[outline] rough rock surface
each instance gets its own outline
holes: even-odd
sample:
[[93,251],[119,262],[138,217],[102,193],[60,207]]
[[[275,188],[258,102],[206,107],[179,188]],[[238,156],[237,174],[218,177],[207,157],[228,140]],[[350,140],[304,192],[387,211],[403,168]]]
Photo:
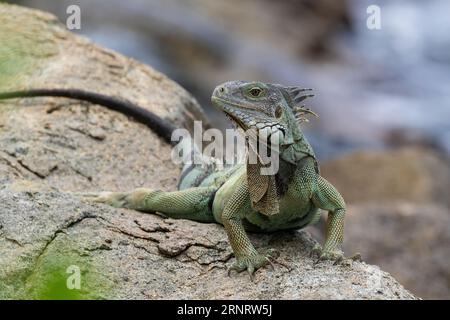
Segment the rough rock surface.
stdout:
[[[82,271],[81,287],[84,297],[95,298],[158,299],[188,298],[197,299],[224,298],[273,299],[408,299],[415,298],[390,276],[377,267],[357,262],[350,265],[333,266],[331,262],[320,263],[314,266],[314,259],[307,256],[315,242],[306,232],[286,232],[269,235],[252,235],[252,240],[260,250],[274,247],[280,254],[279,261],[289,266],[292,270],[275,263],[275,270],[265,269],[257,272],[254,283],[244,274],[227,276],[226,269],[234,261],[223,227],[213,224],[202,224],[185,220],[164,219],[157,215],[140,213],[130,210],[118,210],[102,205],[92,205],[81,202],[73,196],[56,192],[37,193],[31,192],[15,193],[4,189],[0,194],[2,209],[0,217],[0,293],[3,298],[20,297],[36,298],[40,296],[42,287],[51,265],[56,263],[64,271],[70,265],[79,266]],[[60,261],[62,256],[71,257]]]
[[[166,189],[176,186],[175,176],[179,169],[170,160],[170,147],[160,142],[156,135],[143,125],[130,121],[127,117],[99,106],[93,106],[82,102],[61,98],[34,98],[0,102],[0,185],[19,179],[31,180],[65,190],[128,189],[145,185]],[[95,45],[83,38],[66,31],[53,15],[16,6],[0,4],[0,87],[2,91],[29,88],[70,88],[85,89],[126,99],[145,107],[181,127],[191,128],[193,119],[207,121],[196,101],[184,90],[165,76],[149,67],[114,52]]]
[[[83,190],[122,190],[143,186],[173,190],[179,170],[170,160],[170,148],[146,128],[114,112],[75,101],[45,98],[2,102],[0,116],[0,298],[51,298],[52,289],[65,287],[68,268],[76,267],[81,270],[81,289],[75,297],[136,299],[143,298],[256,298],[316,299],[325,298],[348,299],[412,299],[416,298],[388,275],[377,267],[358,262],[336,266],[326,261],[315,266],[308,254],[314,242],[307,232],[285,232],[268,235],[252,235],[252,240],[261,251],[274,247],[280,252],[279,262],[290,265],[290,269],[277,264],[275,270],[260,270],[252,284],[245,274],[228,278],[225,271],[234,260],[223,227],[213,224],[203,224],[182,220],[164,219],[160,216],[82,202],[68,192]],[[1,69],[6,70],[1,79],[2,90],[30,87],[77,87],[125,97],[142,105],[181,126],[189,126],[190,120],[204,118],[199,107],[190,95],[164,76],[148,67],[97,46],[64,30],[51,15],[13,6],[0,4]],[[20,70],[13,67],[17,61],[26,62]]]

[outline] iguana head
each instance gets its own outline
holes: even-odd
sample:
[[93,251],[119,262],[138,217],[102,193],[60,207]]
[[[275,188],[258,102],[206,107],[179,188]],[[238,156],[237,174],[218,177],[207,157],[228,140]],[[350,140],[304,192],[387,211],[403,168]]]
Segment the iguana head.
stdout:
[[273,135],[280,135],[280,145],[289,145],[302,138],[302,135],[298,125],[299,121],[307,120],[302,116],[306,113],[314,113],[303,106],[301,102],[307,98],[314,96],[310,92],[311,89],[305,89],[298,87],[287,87],[277,84],[271,84],[252,81],[230,81],[216,87],[212,96],[212,101],[214,105],[220,109],[240,127],[245,131],[252,129],[256,131],[259,137],[269,138]]
[[[300,102],[313,95],[309,94],[310,89],[304,89],[297,87],[287,87],[276,84],[269,84],[260,82],[230,81],[215,88],[212,97],[213,104],[220,109],[251,137],[257,139],[248,139],[249,155],[256,155],[254,163],[247,157],[246,170],[248,190],[253,208],[259,212],[269,216],[279,213],[279,196],[282,192],[283,184],[290,179],[289,173],[284,172],[284,176],[278,174],[279,158],[293,165],[299,164],[304,157],[315,157],[311,147],[302,134],[298,122],[302,121],[304,113],[313,113],[308,109],[304,108]],[[273,170],[269,170],[268,174],[262,172],[268,163],[263,161],[260,145],[261,141],[272,150],[274,138],[278,138],[277,143],[280,148],[276,148],[275,156],[276,164]],[[269,163],[271,168],[275,162]]]

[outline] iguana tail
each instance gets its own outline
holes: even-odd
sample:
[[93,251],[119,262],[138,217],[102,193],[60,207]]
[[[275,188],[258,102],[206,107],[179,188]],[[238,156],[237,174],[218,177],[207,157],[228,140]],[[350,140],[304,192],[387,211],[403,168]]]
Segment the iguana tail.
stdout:
[[0,100],[36,97],[62,97],[84,101],[103,106],[110,109],[131,117],[136,121],[142,123],[148,127],[168,143],[172,144],[171,137],[172,133],[175,128],[174,126],[152,112],[129,101],[92,92],[75,89],[34,89],[30,90],[0,93]]

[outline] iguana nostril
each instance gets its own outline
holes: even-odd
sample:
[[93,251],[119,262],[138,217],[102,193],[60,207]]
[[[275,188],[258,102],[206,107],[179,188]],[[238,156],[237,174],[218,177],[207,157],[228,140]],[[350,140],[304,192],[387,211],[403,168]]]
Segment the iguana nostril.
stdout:
[[224,93],[225,91],[224,87],[219,87],[219,93]]

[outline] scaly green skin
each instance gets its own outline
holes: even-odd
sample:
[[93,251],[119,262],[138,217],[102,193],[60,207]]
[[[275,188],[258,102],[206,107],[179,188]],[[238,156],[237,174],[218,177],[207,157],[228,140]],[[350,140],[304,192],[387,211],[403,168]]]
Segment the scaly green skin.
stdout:
[[[237,260],[231,269],[240,272],[246,270],[252,275],[254,271],[269,262],[268,257],[259,254],[248,238],[246,230],[264,232],[302,228],[318,221],[320,208],[328,211],[326,240],[323,249],[319,247],[314,249],[319,255],[319,260],[328,259],[339,261],[344,258],[340,248],[343,240],[344,217],[346,212],[344,199],[334,187],[320,175],[315,155],[311,147],[305,138],[295,117],[307,111],[299,103],[308,96],[303,93],[306,89],[254,82],[232,81],[217,87],[214,92],[212,98],[214,105],[225,112],[243,129],[257,129],[259,133],[266,129],[272,134],[282,131],[284,133],[280,146],[280,167],[277,177],[273,176],[268,178],[256,175],[248,164],[241,164],[221,170],[216,170],[214,166],[191,165],[184,168],[178,191],[166,192],[144,189],[137,189],[131,192],[119,193],[110,192],[86,195],[89,199],[117,207],[124,207],[146,212],[159,212],[169,217],[186,219],[204,222],[218,222],[225,227],[229,240]],[[259,203],[255,194],[265,194],[269,204],[278,200],[276,208]],[[271,198],[268,190],[275,185],[276,197]],[[271,184],[266,181],[277,181]]]

